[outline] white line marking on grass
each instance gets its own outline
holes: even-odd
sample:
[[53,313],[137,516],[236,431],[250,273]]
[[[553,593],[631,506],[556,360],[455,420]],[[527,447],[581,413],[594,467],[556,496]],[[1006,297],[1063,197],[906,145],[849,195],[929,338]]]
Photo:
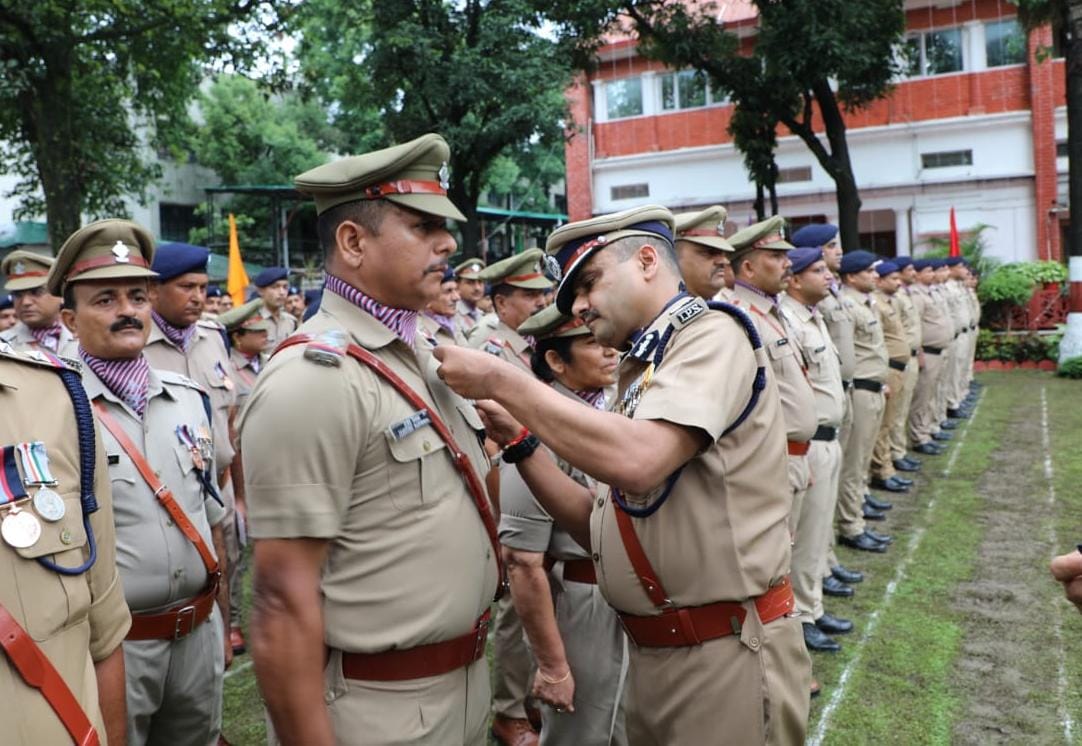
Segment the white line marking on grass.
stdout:
[[226,671],[223,678],[227,680],[233,676],[246,671],[253,666],[251,659],[243,663]]
[[[1044,474],[1048,489],[1048,504],[1050,511],[1048,538],[1053,557],[1057,554],[1058,541],[1055,528],[1055,519],[1056,495],[1047,407],[1046,388],[1041,386],[1041,420],[1042,444],[1044,451]],[[1074,722],[1066,705],[1067,679],[1065,661],[1065,651],[1062,632],[1062,616],[1061,605],[1055,604],[1053,631],[1057,646],[1058,672],[1057,703],[1066,743],[1073,743]]]
[[[820,746],[827,732],[831,718],[845,696],[850,679],[860,662],[863,649],[876,630],[882,612],[889,603],[897,588],[906,579],[906,572],[925,533],[925,526],[921,526],[914,531],[906,547],[906,552],[893,577],[886,587],[882,600],[869,616],[864,630],[856,645],[856,652],[844,668],[836,686],[823,709],[814,734],[805,741],[808,746]],[[943,480],[948,478],[952,472],[970,425],[974,421],[982,399],[983,393],[972,411],[971,417],[960,431],[959,437],[944,470],[940,476]],[[937,502],[934,493],[923,513],[923,523],[927,524],[929,515]]]

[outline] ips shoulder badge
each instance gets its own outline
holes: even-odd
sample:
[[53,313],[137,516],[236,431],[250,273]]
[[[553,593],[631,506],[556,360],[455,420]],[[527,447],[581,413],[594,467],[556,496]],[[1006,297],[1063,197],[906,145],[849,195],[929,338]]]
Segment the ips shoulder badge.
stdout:
[[676,305],[669,313],[670,321],[675,329],[680,330],[707,311],[708,307],[702,299],[697,297],[689,297]]

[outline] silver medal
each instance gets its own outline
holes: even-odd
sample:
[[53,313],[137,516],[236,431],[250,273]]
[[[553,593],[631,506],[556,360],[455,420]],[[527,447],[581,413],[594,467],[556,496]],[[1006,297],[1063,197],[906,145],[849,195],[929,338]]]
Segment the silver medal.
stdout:
[[34,515],[27,511],[14,507],[7,515],[0,524],[0,533],[6,543],[15,548],[29,548],[37,542],[41,535],[42,529],[41,524]]
[[55,522],[60,520],[64,517],[66,510],[64,500],[55,491],[43,486],[39,490],[33,497],[33,505],[37,513],[45,520],[51,522]]

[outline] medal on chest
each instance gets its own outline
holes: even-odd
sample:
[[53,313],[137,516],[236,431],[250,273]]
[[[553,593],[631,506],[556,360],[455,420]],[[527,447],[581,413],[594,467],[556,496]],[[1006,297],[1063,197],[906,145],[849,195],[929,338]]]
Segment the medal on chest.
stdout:
[[194,468],[201,472],[205,470],[206,464],[204,449],[200,444],[200,440],[191,427],[185,425],[181,425],[176,428],[176,432],[178,439],[188,450],[191,457]]
[[216,374],[224,387],[229,391],[234,391],[234,383],[228,375],[225,368],[221,362],[216,360],[214,368]]
[[18,503],[25,501],[28,497],[16,464],[17,446],[5,446],[0,454],[0,458],[3,462],[0,466],[0,497],[3,505],[10,508],[0,522],[0,535],[7,544],[16,548],[27,548],[36,543],[41,533],[41,524],[31,513],[20,508]]
[[32,501],[35,510],[42,519],[51,522],[61,521],[66,512],[65,503],[61,497],[53,488],[58,485],[50,470],[48,453],[43,441],[18,443],[16,449],[23,467],[24,481],[28,487],[38,487],[37,491],[34,495]]
[[633,417],[634,413],[641,401],[643,395],[651,383],[654,372],[654,363],[649,363],[640,376],[629,386],[624,395],[613,411],[628,417]]

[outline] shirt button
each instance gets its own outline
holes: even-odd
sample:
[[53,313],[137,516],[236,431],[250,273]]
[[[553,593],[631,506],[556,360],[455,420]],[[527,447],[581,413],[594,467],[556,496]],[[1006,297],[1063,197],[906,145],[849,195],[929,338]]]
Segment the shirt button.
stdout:
[[758,637],[752,637],[749,641],[749,645],[753,650],[757,650],[760,645],[760,641]]
[[604,498],[599,498],[597,502],[597,506],[600,508],[604,508],[604,502],[605,502]]
[[595,563],[600,561],[600,555],[597,553],[593,553],[592,555],[592,559]]
[[179,579],[183,574],[183,569],[181,568],[177,568],[173,573],[174,578],[178,578]]
[[60,538],[61,542],[65,544],[70,544],[72,541],[72,534],[70,530],[65,528],[61,531]]
[[425,452],[429,452],[431,450],[431,446],[430,442],[426,440],[426,441],[423,442],[423,449]]

